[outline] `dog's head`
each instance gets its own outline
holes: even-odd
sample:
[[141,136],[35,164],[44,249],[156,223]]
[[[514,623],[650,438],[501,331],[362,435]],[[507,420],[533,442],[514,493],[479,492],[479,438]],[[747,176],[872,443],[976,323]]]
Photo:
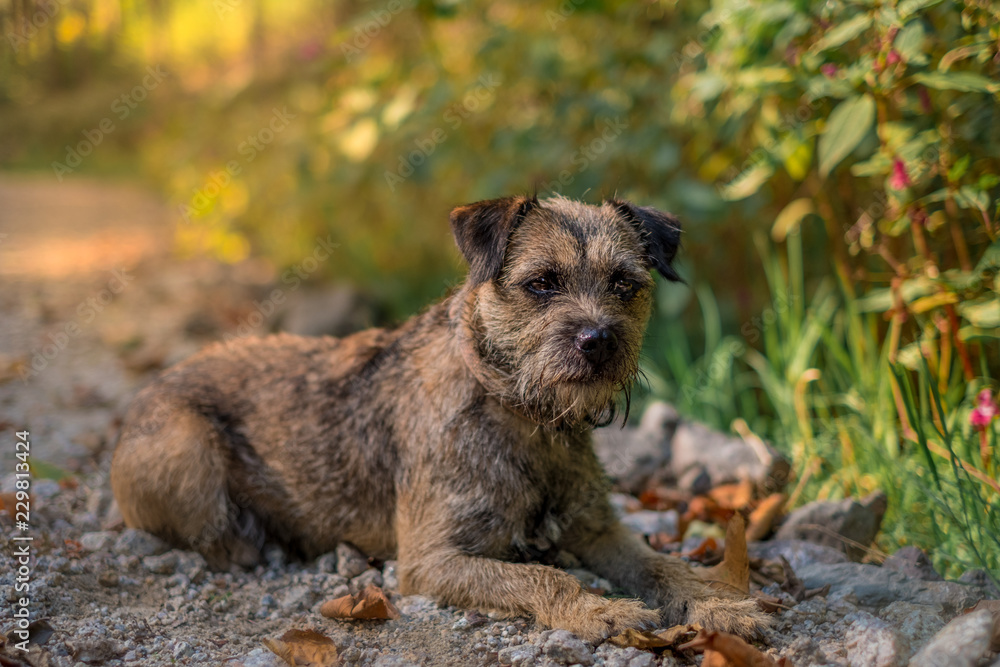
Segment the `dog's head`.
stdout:
[[535,198],[513,197],[460,206],[450,214],[456,242],[471,267],[463,293],[468,307],[464,324],[474,337],[478,357],[503,380],[505,398],[540,423],[559,424],[606,421],[613,417],[616,394],[629,388],[636,376],[643,335],[652,306],[653,268],[672,281],[679,279],[672,266],[680,241],[680,224],[672,215],[619,200],[609,200],[597,207],[558,197],[540,201]]

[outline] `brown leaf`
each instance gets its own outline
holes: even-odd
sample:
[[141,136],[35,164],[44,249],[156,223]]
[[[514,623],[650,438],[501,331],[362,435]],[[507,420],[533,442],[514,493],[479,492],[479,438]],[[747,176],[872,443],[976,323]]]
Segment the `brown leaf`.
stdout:
[[775,493],[762,500],[754,510],[750,513],[746,541],[758,541],[764,539],[771,530],[776,519],[782,514],[787,498],[785,494]]
[[678,625],[659,632],[641,631],[630,628],[621,634],[607,639],[611,643],[623,648],[634,647],[639,649],[660,652],[667,649],[675,649],[694,634],[703,629],[697,624],[690,625]]
[[673,647],[678,646],[688,640],[690,636],[699,632],[704,628],[699,624],[693,624],[677,625],[662,631],[655,633],[657,636],[666,641]]
[[981,600],[974,606],[964,610],[965,614],[971,613],[982,610],[988,611],[992,614],[993,620],[993,630],[991,638],[991,650],[995,652],[1000,651],[1000,600]]
[[723,561],[714,567],[695,569],[705,581],[718,582],[725,586],[734,588],[744,593],[749,593],[749,560],[745,535],[745,521],[741,513],[735,513],[729,523],[727,527]]
[[784,573],[784,581],[780,587],[799,602],[804,601],[806,594],[806,588],[803,583],[797,576],[784,556],[779,556]]
[[779,598],[767,595],[761,592],[757,591],[753,595],[760,609],[766,613],[777,613],[790,608],[782,604]]
[[701,667],[769,667],[794,667],[789,659],[782,657],[776,661],[762,653],[737,636],[725,633],[715,632],[709,632],[702,630],[694,640],[678,647],[680,650],[697,649],[704,650],[705,656]]
[[389,600],[381,589],[373,584],[370,584],[357,595],[349,595],[326,602],[321,606],[320,613],[326,617],[336,619],[379,620],[396,619],[400,617],[399,611]]
[[284,633],[279,640],[265,638],[263,642],[265,646],[288,664],[294,667],[337,667],[342,664],[342,659],[339,657],[337,647],[331,639],[320,633],[310,629],[293,629]]
[[731,510],[742,510],[749,506],[753,498],[754,486],[752,482],[747,479],[741,482],[732,484],[723,484],[715,487],[709,491],[708,496],[721,508]]
[[683,554],[691,560],[698,562],[703,562],[707,560],[711,560],[717,558],[718,544],[714,537],[708,537],[703,540],[695,549]]
[[609,638],[608,641],[617,646],[624,648],[633,647],[644,650],[665,649],[670,643],[651,632],[637,630],[633,628],[628,628],[623,633]]

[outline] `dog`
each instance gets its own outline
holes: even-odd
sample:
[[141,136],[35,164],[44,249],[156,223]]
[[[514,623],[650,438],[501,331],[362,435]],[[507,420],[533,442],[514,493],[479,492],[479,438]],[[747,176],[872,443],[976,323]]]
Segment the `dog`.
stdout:
[[[614,198],[595,206],[566,199],[519,196],[456,207],[449,218],[456,243],[470,266],[465,282],[448,296],[396,329],[370,329],[339,339],[280,335],[215,345],[164,373],[138,395],[127,414],[113,459],[111,484],[125,523],[202,553],[213,568],[255,565],[266,539],[311,557],[330,551],[342,540],[379,559],[397,558],[401,592],[426,594],[448,604],[534,618],[541,625],[569,630],[592,642],[634,628],[690,623],[752,637],[767,621],[754,602],[741,594],[710,588],[683,561],[658,553],[620,524],[608,500],[609,485],[592,447],[591,429],[613,419],[620,399],[637,376],[641,342],[652,309],[653,269],[670,281],[679,279],[672,265],[680,243],[681,226],[674,216]],[[567,555],[638,599],[609,599],[584,591],[575,577],[553,566]]]

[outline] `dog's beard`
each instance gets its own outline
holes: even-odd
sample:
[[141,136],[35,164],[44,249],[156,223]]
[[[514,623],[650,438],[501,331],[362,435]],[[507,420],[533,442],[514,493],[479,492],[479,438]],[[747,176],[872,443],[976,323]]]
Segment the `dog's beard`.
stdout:
[[[622,344],[613,359],[596,370],[565,341],[556,339],[545,342],[521,364],[513,364],[509,355],[503,354],[495,347],[485,351],[484,362],[503,372],[507,379],[508,393],[502,398],[513,408],[523,413],[533,421],[547,427],[582,425],[601,426],[611,423],[620,413],[627,420],[631,387],[639,372],[638,364],[639,350],[637,345]],[[619,396],[623,399],[624,413],[619,412]]]

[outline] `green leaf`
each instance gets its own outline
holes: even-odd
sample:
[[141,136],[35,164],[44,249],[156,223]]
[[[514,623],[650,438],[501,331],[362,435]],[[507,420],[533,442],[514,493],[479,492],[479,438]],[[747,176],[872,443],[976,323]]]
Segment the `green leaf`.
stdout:
[[941,59],[938,64],[938,70],[942,72],[946,72],[950,69],[951,65],[958,61],[981,53],[987,50],[990,46],[990,42],[980,42],[975,44],[957,47],[947,52]]
[[788,234],[797,230],[802,220],[808,215],[815,212],[815,207],[812,200],[808,198],[801,198],[792,201],[780,212],[776,218],[771,231],[772,238],[777,242],[781,242],[786,238]]
[[940,72],[915,73],[913,80],[926,86],[940,90],[952,90],[964,92],[995,92],[1000,90],[1000,85],[988,78],[979,74],[971,72]]
[[971,157],[968,153],[954,163],[949,169],[947,173],[948,181],[953,182],[958,181],[966,172],[969,166]]
[[962,208],[969,209],[988,210],[990,203],[990,198],[987,192],[978,189],[971,186],[963,186],[954,194],[955,202]]
[[872,128],[875,118],[875,101],[871,95],[866,94],[843,101],[831,113],[825,130],[819,141],[818,147],[820,175],[825,178],[847,156],[856,148]]
[[941,2],[941,0],[904,0],[898,4],[897,11],[901,18],[905,18],[921,10]]
[[760,188],[770,177],[774,171],[773,165],[767,162],[763,162],[754,165],[741,173],[726,185],[720,189],[720,194],[723,199],[730,201],[737,201],[748,197],[757,192]]
[[813,45],[812,50],[815,52],[821,52],[841,45],[858,36],[872,25],[872,17],[867,14],[860,14],[838,25],[832,29],[822,38]]
[[925,39],[925,33],[923,25],[921,21],[917,20],[911,22],[898,32],[894,41],[894,46],[905,62],[920,65],[926,64],[929,60],[923,50],[923,46]]
[[975,269],[977,274],[988,270],[994,270],[1000,268],[1000,239],[992,243],[986,250],[980,259]]
[[1000,297],[991,296],[975,301],[966,301],[957,306],[958,313],[976,328],[986,329],[1000,327]]

